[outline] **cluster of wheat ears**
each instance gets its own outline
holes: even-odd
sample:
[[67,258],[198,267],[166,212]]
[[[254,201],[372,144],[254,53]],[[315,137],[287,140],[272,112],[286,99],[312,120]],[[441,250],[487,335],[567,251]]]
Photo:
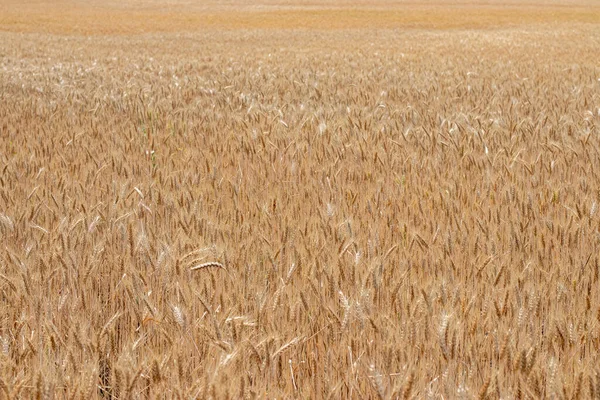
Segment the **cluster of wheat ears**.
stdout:
[[600,200],[600,29],[584,25],[573,28],[525,27],[475,31],[247,31],[90,37],[0,32],[0,398],[106,398],[312,398],[451,399],[600,398],[600,215],[597,211]]

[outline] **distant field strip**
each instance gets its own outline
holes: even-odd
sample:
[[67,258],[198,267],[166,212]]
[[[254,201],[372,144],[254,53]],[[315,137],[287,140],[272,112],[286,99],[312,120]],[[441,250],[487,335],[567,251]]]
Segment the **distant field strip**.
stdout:
[[448,29],[512,27],[522,25],[553,25],[575,23],[600,24],[600,7],[521,7],[513,6],[505,8],[494,6],[408,6],[404,8],[374,9],[285,9],[270,11],[229,11],[210,9],[206,11],[166,10],[142,10],[55,6],[29,6],[5,6],[0,15],[0,30],[15,32],[38,32],[60,34],[129,34],[157,32],[197,31],[219,29],[235,30],[246,29],[312,29],[327,30],[376,28],[385,29],[405,28],[428,29]]

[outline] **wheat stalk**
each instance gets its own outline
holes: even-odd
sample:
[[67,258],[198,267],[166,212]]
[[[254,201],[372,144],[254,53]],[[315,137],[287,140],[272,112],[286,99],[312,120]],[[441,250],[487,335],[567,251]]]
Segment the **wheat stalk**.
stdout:
[[209,268],[220,268],[226,270],[226,269],[221,263],[217,262],[207,262],[205,263],[199,264],[194,266],[190,268],[191,271],[195,271],[204,269]]

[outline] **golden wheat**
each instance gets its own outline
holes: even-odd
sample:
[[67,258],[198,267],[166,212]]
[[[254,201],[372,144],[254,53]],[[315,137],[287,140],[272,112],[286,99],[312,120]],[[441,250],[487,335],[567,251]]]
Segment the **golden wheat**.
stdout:
[[89,2],[67,9],[68,2],[30,4],[4,0],[0,23],[0,397],[5,398],[574,398],[595,398],[600,392],[599,366],[600,326],[599,258],[600,144],[600,34],[597,4],[583,2],[500,6],[446,2],[399,5],[381,0],[376,5],[328,3],[324,6],[263,3],[263,8],[229,5],[193,6],[174,0],[175,9],[163,9],[160,2]]

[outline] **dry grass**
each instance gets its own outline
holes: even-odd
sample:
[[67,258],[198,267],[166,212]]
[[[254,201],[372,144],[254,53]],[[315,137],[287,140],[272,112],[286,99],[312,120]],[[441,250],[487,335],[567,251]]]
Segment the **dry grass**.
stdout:
[[[375,29],[360,18],[359,11],[347,9],[342,18],[357,15],[352,29],[323,31],[268,29],[193,30],[169,17],[164,22],[179,32],[96,36],[54,35],[55,16],[0,35],[0,398],[477,398],[590,398],[600,396],[600,297],[599,288],[600,200],[600,28],[569,19],[557,24],[499,24],[487,29],[425,30]],[[364,11],[383,26],[401,14]],[[284,8],[268,18],[296,18],[292,8]],[[454,15],[437,6],[437,15]],[[484,12],[476,5],[465,14]],[[310,19],[296,22],[311,27]]]

